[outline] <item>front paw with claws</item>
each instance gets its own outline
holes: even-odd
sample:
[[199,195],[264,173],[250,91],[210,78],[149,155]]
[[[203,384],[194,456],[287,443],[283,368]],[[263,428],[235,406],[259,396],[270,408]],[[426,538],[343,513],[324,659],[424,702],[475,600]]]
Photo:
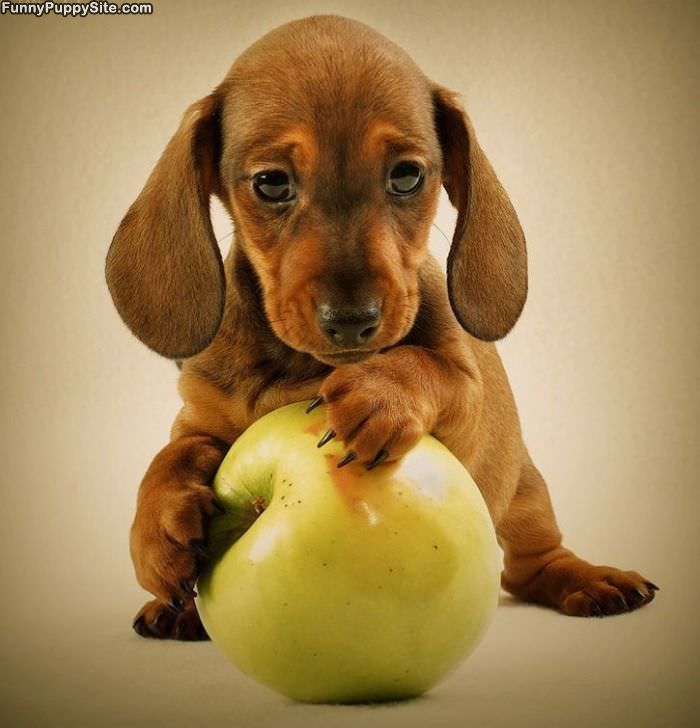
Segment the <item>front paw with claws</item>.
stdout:
[[188,607],[196,595],[195,586],[199,563],[206,558],[204,543],[207,522],[210,516],[222,509],[214,499],[214,492],[209,486],[194,483],[159,489],[158,493],[142,499],[131,530],[131,552],[137,578],[141,586],[153,594],[174,613],[179,613]]
[[189,603],[186,608],[174,612],[171,606],[162,602],[158,599],[154,599],[145,604],[137,614],[132,625],[135,632],[143,637],[161,639],[173,639],[187,641],[200,641],[209,639],[207,632],[202,624],[193,602]]
[[336,465],[342,467],[357,461],[370,471],[383,463],[397,460],[414,447],[426,432],[426,427],[420,400],[420,393],[415,394],[409,391],[378,361],[379,357],[366,362],[339,367],[325,380],[319,392],[320,396],[310,404],[310,411],[324,401],[327,409],[328,430],[321,438],[317,446],[322,447],[332,439],[341,440],[347,449],[346,455]]

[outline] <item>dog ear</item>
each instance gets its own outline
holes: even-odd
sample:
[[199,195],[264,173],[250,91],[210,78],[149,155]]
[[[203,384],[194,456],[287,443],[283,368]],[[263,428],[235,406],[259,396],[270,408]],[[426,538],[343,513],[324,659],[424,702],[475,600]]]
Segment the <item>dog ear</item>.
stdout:
[[447,262],[447,279],[449,299],[456,317],[464,329],[481,340],[492,341],[505,337],[519,317],[527,296],[527,256],[524,236],[516,214],[509,199],[477,141],[470,121],[453,92],[433,84],[432,94],[436,128],[443,155],[443,183],[451,202],[457,209],[458,213],[455,231]]
[[106,280],[116,307],[125,323],[142,342],[163,356],[178,359],[194,355],[209,344],[218,330],[223,315],[225,282],[222,260],[209,217],[209,197],[218,187],[218,160],[220,152],[220,102],[213,93],[188,108],[178,129],[166,147],[140,194],[123,219],[110,246],[106,262]]

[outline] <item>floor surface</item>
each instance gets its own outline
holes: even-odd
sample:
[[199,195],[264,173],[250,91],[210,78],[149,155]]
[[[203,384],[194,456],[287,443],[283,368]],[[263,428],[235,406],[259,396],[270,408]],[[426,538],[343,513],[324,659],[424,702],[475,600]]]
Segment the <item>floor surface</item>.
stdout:
[[514,725],[629,728],[693,726],[699,713],[696,648],[673,625],[674,586],[668,583],[652,604],[632,614],[602,619],[570,619],[541,608],[517,603],[504,594],[493,624],[480,646],[452,676],[420,699],[400,703],[365,706],[325,706],[297,704],[247,679],[230,666],[212,643],[155,642],[140,638],[130,630],[130,611],[122,606],[70,616],[56,612],[26,613],[25,629],[43,630],[45,639],[29,653],[22,629],[3,634],[3,656],[13,664],[0,687],[0,724],[20,728],[32,726],[142,726],[172,728],[188,726],[226,727],[281,726],[285,728],[419,726],[434,728],[458,726],[498,727]]

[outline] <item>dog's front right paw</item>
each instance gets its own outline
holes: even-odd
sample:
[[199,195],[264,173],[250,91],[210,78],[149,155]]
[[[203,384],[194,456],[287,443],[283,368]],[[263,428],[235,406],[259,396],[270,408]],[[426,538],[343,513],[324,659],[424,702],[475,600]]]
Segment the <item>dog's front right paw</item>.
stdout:
[[133,629],[142,637],[161,639],[172,639],[190,641],[208,640],[209,637],[201,621],[193,603],[188,604],[186,608],[178,613],[174,612],[169,605],[165,604],[157,598],[146,603],[137,614],[133,622]]
[[200,483],[162,488],[146,497],[140,502],[131,531],[130,548],[137,578],[140,585],[155,596],[173,612],[182,611],[193,603],[199,561],[206,558],[204,543],[208,518],[219,508],[211,488]]

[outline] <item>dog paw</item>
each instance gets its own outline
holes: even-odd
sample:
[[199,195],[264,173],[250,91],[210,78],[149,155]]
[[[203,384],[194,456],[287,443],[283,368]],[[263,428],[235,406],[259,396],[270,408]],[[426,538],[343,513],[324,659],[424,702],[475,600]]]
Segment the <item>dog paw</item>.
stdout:
[[342,466],[356,460],[371,469],[385,461],[397,460],[414,447],[425,433],[424,419],[420,410],[420,395],[412,396],[402,384],[400,378],[393,376],[374,360],[339,367],[326,378],[318,392],[326,406],[329,431],[321,438],[320,447],[333,438],[341,439],[347,449],[347,454],[338,464]]
[[627,612],[640,608],[653,600],[658,587],[635,571],[623,571],[612,567],[594,566],[584,578],[583,583],[577,584],[577,588],[566,595],[562,601],[560,608],[562,612],[570,616],[599,617]]
[[195,607],[194,602],[190,601],[182,611],[177,612],[157,598],[146,603],[137,614],[132,625],[135,632],[143,637],[161,639],[173,639],[187,641],[195,641],[208,640],[209,637],[202,623]]
[[194,587],[198,573],[199,562],[208,557],[204,548],[205,535],[208,518],[221,507],[214,500],[213,490],[206,485],[193,484],[159,488],[158,497],[140,505],[131,532],[131,554],[139,584],[174,611],[182,611],[195,595]]

